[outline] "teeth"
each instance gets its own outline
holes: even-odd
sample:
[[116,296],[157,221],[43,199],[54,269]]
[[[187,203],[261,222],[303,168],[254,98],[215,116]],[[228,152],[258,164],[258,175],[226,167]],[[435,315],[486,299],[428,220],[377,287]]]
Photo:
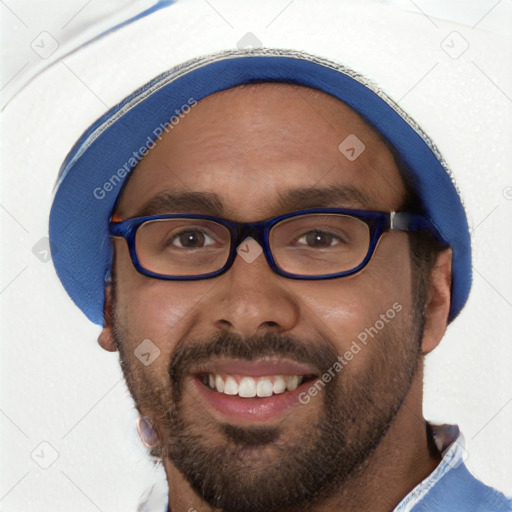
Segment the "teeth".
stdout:
[[230,395],[237,395],[238,393],[238,385],[236,381],[233,377],[229,376],[228,376],[225,381],[224,386],[224,393]]
[[240,382],[239,387],[238,393],[240,397],[252,397],[256,396],[256,384],[254,379],[249,377],[243,377]]
[[283,393],[286,389],[286,384],[284,378],[280,376],[279,376],[275,378],[273,385],[273,390],[274,394],[279,394]]
[[267,397],[272,396],[273,392],[273,386],[272,381],[268,378],[260,378],[256,386],[256,393],[258,397]]
[[202,377],[202,382],[218,392],[233,396],[236,395],[246,398],[258,396],[259,397],[269,397],[275,394],[283,394],[286,390],[293,391],[303,382],[305,377],[297,375],[289,376],[274,376],[254,378],[247,376],[240,377],[238,382],[232,375],[222,376],[219,374],[209,374]]
[[221,376],[220,375],[216,375],[215,378],[215,387],[217,391],[222,393],[224,390],[224,382]]
[[295,376],[291,376],[286,379],[286,388],[289,392],[294,390],[298,387],[299,383],[299,376],[293,375]]

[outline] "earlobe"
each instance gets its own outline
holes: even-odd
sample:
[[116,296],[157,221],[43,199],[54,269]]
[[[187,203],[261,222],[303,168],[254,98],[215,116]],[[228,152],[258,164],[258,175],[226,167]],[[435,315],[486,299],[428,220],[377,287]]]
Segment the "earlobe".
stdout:
[[425,327],[422,342],[422,350],[424,354],[431,352],[440,342],[446,331],[451,302],[451,284],[452,262],[452,249],[448,248],[438,254],[430,277],[426,304],[425,305]]
[[98,337],[98,344],[105,350],[112,352],[114,352],[118,350],[113,334],[112,321],[112,285],[108,284],[105,288],[104,318],[104,326],[101,332]]

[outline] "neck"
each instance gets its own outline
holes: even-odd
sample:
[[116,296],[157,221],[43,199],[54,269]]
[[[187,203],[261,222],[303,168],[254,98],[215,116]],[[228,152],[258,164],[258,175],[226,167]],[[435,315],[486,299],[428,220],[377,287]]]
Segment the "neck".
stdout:
[[[432,452],[428,438],[426,424],[421,411],[423,373],[420,368],[406,398],[389,429],[374,452],[339,490],[336,495],[320,503],[301,509],[310,512],[325,512],[335,510],[342,512],[354,512],[362,510],[371,510],[375,512],[391,512],[407,494],[436,468],[441,459],[440,454]],[[172,463],[166,459],[164,463],[169,487],[169,512],[211,512],[218,511],[203,501],[194,491]]]

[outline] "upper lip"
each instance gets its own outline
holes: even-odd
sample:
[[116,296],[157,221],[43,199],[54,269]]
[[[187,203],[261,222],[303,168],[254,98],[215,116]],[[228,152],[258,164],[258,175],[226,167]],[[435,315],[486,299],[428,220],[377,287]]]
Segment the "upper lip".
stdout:
[[263,359],[252,361],[237,359],[218,359],[199,365],[193,369],[192,374],[202,374],[207,373],[216,374],[239,375],[254,377],[261,377],[275,375],[319,375],[318,369],[303,363],[299,363],[291,360],[271,358],[263,358]]

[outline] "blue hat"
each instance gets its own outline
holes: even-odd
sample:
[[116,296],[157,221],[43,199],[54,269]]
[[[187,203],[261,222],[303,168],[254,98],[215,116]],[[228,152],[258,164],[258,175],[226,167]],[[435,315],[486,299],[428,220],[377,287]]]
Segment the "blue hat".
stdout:
[[293,50],[273,49],[236,49],[196,58],[176,67],[152,80],[106,113],[83,134],[66,158],[60,171],[50,216],[49,236],[54,250],[52,256],[57,273],[70,297],[92,322],[103,326],[104,287],[112,262],[112,247],[109,239],[108,224],[119,192],[145,151],[173,120],[175,115],[192,100],[197,101],[217,92],[243,84],[259,82],[286,82],[318,89],[339,99],[354,109],[395,148],[404,165],[421,200],[424,212],[453,251],[451,306],[449,320],[453,320],[465,304],[471,287],[471,263],[470,236],[464,208],[448,167],[434,144],[414,121],[394,102],[368,80],[351,70],[327,60]]

